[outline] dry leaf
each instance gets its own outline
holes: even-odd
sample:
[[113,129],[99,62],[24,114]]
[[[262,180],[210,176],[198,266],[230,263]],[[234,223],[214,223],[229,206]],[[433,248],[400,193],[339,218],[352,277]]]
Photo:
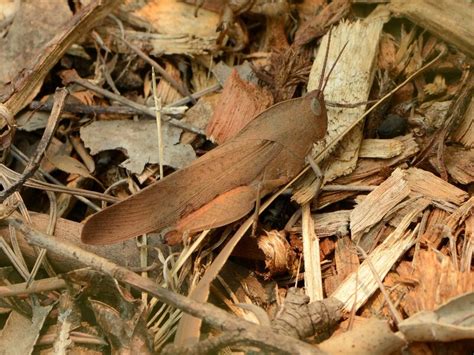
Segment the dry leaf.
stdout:
[[42,329],[45,321],[53,306],[53,305],[42,307],[35,304],[32,308],[33,314],[32,320],[14,311],[11,312],[6,323],[3,328],[0,334],[0,347],[2,354],[7,354],[6,350],[11,351],[10,354],[31,354]]
[[70,174],[76,174],[88,178],[94,178],[90,175],[89,171],[86,166],[76,159],[69,156],[63,155],[55,155],[47,154],[46,157],[50,163],[54,165],[58,169],[62,171],[66,172]]
[[406,343],[399,337],[392,332],[386,321],[374,319],[367,319],[365,323],[360,323],[352,330],[333,337],[319,344],[319,348],[324,352],[331,354],[360,354],[383,355],[387,354],[398,353]]
[[434,311],[422,311],[409,318],[404,320],[398,324],[399,329],[408,341],[413,342],[450,342],[465,339],[474,339],[474,291],[460,296],[451,300]]
[[[91,149],[91,154],[94,155],[102,151],[114,149],[124,150],[129,158],[120,165],[136,174],[142,173],[146,164],[159,164],[157,126],[155,121],[145,120],[137,122],[125,120],[120,121],[96,121],[80,130],[81,138],[84,142],[85,146]],[[181,129],[169,125],[164,122],[162,126],[163,131],[164,159],[163,165],[170,166],[176,169],[183,168],[192,162],[195,158],[195,153],[191,146],[179,143],[181,131]]]

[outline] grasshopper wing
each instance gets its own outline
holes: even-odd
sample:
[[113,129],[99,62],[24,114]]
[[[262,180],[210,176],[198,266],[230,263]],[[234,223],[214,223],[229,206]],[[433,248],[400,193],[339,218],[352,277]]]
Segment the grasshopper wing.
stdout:
[[261,175],[267,164],[275,158],[281,151],[281,145],[267,140],[249,140],[244,143],[240,142],[230,141],[218,147],[196,160],[193,164],[166,177],[162,180],[144,189],[138,193],[93,215],[86,221],[82,231],[81,239],[85,243],[98,245],[115,243],[141,235],[152,231],[175,226],[180,219],[195,211],[214,199],[219,195],[240,186],[248,185]]

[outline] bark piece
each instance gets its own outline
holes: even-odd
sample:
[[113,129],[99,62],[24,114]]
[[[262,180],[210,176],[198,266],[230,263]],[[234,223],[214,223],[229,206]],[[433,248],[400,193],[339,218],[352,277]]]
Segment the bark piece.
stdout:
[[345,311],[349,312],[354,309],[357,311],[379,287],[371,269],[368,264],[370,262],[374,268],[379,278],[383,280],[396,261],[414,244],[416,237],[416,229],[410,231],[409,227],[415,218],[429,205],[430,201],[426,199],[423,205],[414,207],[404,218],[394,231],[378,246],[374,250],[355,272],[350,275],[334,292],[331,296],[336,298],[343,302]]
[[359,204],[353,210],[350,217],[351,223],[352,240],[359,241],[362,235],[377,223],[395,207],[410,195],[411,191],[410,187],[405,178],[406,174],[403,170],[397,169],[392,173],[391,177],[378,186],[378,188],[373,191]]
[[456,181],[461,184],[465,185],[474,182],[474,149],[464,149],[457,147],[446,147],[445,156],[445,162],[447,170],[450,176]]
[[233,70],[224,87],[222,94],[212,117],[206,129],[206,135],[214,142],[221,144],[234,136],[254,118],[272,104],[273,100],[269,92],[255,85],[241,79],[237,71]]
[[353,240],[360,240],[361,236],[391,212],[400,203],[408,197],[415,198],[419,194],[437,204],[451,208],[455,205],[459,206],[468,198],[468,194],[431,173],[417,168],[411,168],[407,170],[396,169],[391,176],[376,189],[369,194],[351,213],[351,228]]
[[466,112],[462,120],[457,128],[452,135],[451,138],[454,141],[460,143],[469,148],[474,148],[474,97],[470,103]]
[[348,276],[352,273],[356,271],[359,265],[359,259],[356,248],[353,243],[348,236],[344,236],[346,237],[339,238],[336,243],[335,254],[336,274],[329,277],[325,279],[325,288],[326,294],[332,294],[335,290],[342,282]]
[[323,299],[323,290],[321,270],[320,263],[321,265],[319,239],[314,230],[314,222],[311,216],[310,205],[311,204],[307,203],[302,206],[302,228],[304,263],[305,272],[304,276],[305,284],[305,292],[310,298],[311,303]]
[[359,154],[359,158],[378,158],[385,159],[392,158],[401,154],[404,148],[404,144],[400,140],[394,139],[364,139],[360,148]]
[[29,60],[33,58],[41,47],[53,37],[63,23],[72,17],[72,13],[65,1],[60,0],[40,1],[42,2],[31,1],[22,1],[5,38],[0,39],[0,73],[0,85],[12,80],[21,70],[26,69]]
[[415,265],[405,261],[400,264],[396,271],[402,276],[414,280],[414,287],[411,287],[403,302],[403,308],[406,313],[411,316],[418,312],[425,310],[433,310],[440,306],[451,298],[474,290],[474,273],[470,271],[464,272],[460,272],[452,262],[450,257],[433,251],[428,250],[419,252]]
[[[135,31],[126,29],[125,34],[132,44],[141,45],[148,43],[151,47],[150,55],[151,54],[158,57],[164,55],[183,54],[191,56],[202,55],[208,54],[217,51],[216,39],[216,35],[203,36],[197,37],[188,33],[176,34],[150,33]],[[119,31],[111,30],[111,32],[120,35]]]
[[457,206],[461,205],[469,196],[469,194],[429,172],[418,168],[411,168],[407,170],[408,174],[406,176],[408,182],[413,193],[417,194],[421,194],[426,197],[431,199],[435,202],[447,206],[452,203]]
[[204,9],[200,9],[197,17],[194,16],[194,6],[177,0],[151,0],[146,3],[146,5],[134,12],[135,15],[145,19],[149,22],[158,33],[178,35],[181,34],[192,34],[197,37],[202,37],[213,36],[217,39],[216,31],[219,21],[219,14]]
[[445,41],[454,45],[471,57],[474,57],[474,45],[472,29],[472,14],[474,10],[473,4],[461,1],[439,0],[417,0],[411,1],[395,0],[390,3],[390,10],[398,16],[406,17],[419,26],[424,28]]
[[[382,159],[359,159],[355,170],[347,176],[336,179],[333,183],[345,185],[377,185],[381,183],[385,180],[384,171],[388,172],[389,167],[394,166],[404,161],[418,152],[419,148],[412,134],[397,138],[404,144],[404,150],[401,154],[393,158],[381,160]],[[318,198],[317,204],[320,209],[328,205],[358,194],[358,192],[344,191],[339,192],[323,192]]]
[[338,237],[346,235],[349,233],[349,220],[350,210],[341,210],[339,211],[331,212],[327,213],[313,214],[313,216],[315,227],[316,235],[320,238],[332,236],[338,236]]

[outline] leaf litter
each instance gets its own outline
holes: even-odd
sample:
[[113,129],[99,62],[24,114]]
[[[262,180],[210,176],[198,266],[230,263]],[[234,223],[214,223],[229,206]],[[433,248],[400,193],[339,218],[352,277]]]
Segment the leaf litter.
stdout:
[[[474,203],[471,197],[474,167],[472,42],[469,37],[471,3],[442,0],[441,8],[425,0],[411,2],[333,1],[187,0],[35,2],[0,1],[0,82],[2,221],[0,228],[0,290],[1,348],[12,349],[21,340],[21,353],[73,351],[163,353],[250,351],[292,353],[399,353],[403,351],[464,353],[472,344]],[[311,132],[315,125],[294,126],[306,111],[297,107],[306,93],[324,86],[324,104],[329,122],[326,136],[307,145],[313,154],[301,157],[291,169],[295,150],[303,141],[296,132]],[[110,245],[88,245],[80,240],[96,211],[104,217],[95,230],[98,236],[116,228],[128,231],[128,240]],[[276,159],[264,149],[257,150],[260,140],[294,152]],[[150,220],[163,219],[170,222],[143,236],[138,233]],[[157,127],[153,95],[161,98],[161,133]],[[321,100],[308,106],[322,124]],[[106,206],[136,201],[121,214]],[[66,86],[69,96],[60,100],[54,90]],[[159,76],[155,91],[151,74],[152,66]],[[159,161],[159,136],[163,139],[163,161]],[[254,171],[261,172],[248,181],[241,177]]]

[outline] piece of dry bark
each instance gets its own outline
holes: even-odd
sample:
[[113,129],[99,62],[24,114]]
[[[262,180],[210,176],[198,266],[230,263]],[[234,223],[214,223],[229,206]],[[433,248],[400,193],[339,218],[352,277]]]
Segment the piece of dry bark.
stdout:
[[472,14],[474,8],[472,4],[468,2],[461,2],[446,0],[417,0],[411,1],[395,0],[390,3],[390,10],[397,16],[401,16],[406,17],[418,26],[426,29],[445,41],[456,46],[470,56],[474,56],[474,43],[472,33],[472,18],[467,14]]
[[73,15],[66,2],[59,0],[54,0],[41,2],[31,1],[22,1],[15,16],[6,36],[0,40],[0,61],[2,64],[0,67],[0,85],[9,82],[21,71],[27,69],[27,64],[37,53],[56,33],[64,22],[69,20]]
[[[216,52],[218,48],[216,44],[216,36],[214,35],[197,37],[193,35],[184,33],[180,34],[168,34],[141,32],[130,30],[125,31],[126,38],[130,40],[131,43],[138,46],[142,46],[147,44],[151,47],[150,54],[158,57],[164,55],[170,55],[177,54],[194,56],[203,55]],[[125,47],[119,46],[117,47],[118,52],[125,52]],[[112,33],[120,34],[116,29],[111,29]]]
[[404,148],[404,144],[400,140],[396,139],[364,139],[361,144],[359,154],[359,158],[372,158],[385,159],[392,158],[401,154]]
[[429,251],[421,251],[417,256],[416,265],[410,262],[404,261],[396,268],[401,277],[409,278],[413,280],[414,286],[410,288],[402,304],[404,311],[410,316],[420,311],[427,310],[433,310],[440,306],[451,298],[474,290],[474,273],[470,271],[462,272],[453,264],[450,257],[437,252],[428,250]]
[[465,185],[474,182],[474,149],[465,149],[455,146],[451,146],[446,148],[445,161],[447,170],[450,176],[456,181],[461,184]]
[[165,34],[192,34],[198,37],[214,36],[214,39],[217,39],[216,30],[219,20],[219,15],[213,12],[202,9],[199,12],[198,17],[194,17],[194,6],[185,3],[177,0],[153,0],[147,2],[144,6],[134,12],[133,14],[146,20],[158,33]]
[[289,335],[297,339],[303,339],[312,336],[330,332],[342,316],[341,309],[341,303],[337,300],[333,298],[326,298],[320,301],[313,302],[309,302],[309,297],[305,295],[298,289],[291,288],[288,292],[284,303],[277,315],[271,324],[272,329],[277,333]]
[[310,203],[305,203],[302,207],[302,229],[303,251],[303,257],[305,273],[304,275],[305,289],[306,294],[310,297],[311,302],[317,301],[323,299],[323,288],[321,268],[320,250],[319,239],[314,230],[315,228],[313,219],[311,215],[310,207]]
[[347,235],[343,237],[338,239],[336,243],[335,256],[336,274],[326,278],[324,283],[325,287],[326,294],[332,294],[335,290],[342,282],[343,280],[353,272],[356,271],[359,265],[359,260],[358,256],[357,251],[353,243]]
[[246,81],[242,80],[235,69],[226,82],[218,104],[206,129],[206,135],[214,142],[221,144],[234,136],[254,118],[260,113],[270,106],[273,102],[271,94],[266,90]]
[[351,213],[351,230],[353,240],[359,240],[363,233],[367,232],[370,228],[380,221],[399,204],[409,196],[413,198],[420,194],[424,197],[431,200],[435,203],[445,206],[459,205],[468,198],[468,194],[465,192],[437,177],[433,174],[417,168],[411,168],[405,171],[398,169],[393,172],[390,178],[386,180],[376,189],[369,194]]
[[[349,312],[353,310],[357,311],[379,287],[373,272],[377,273],[377,279],[383,280],[398,259],[415,243],[416,237],[416,232],[418,227],[414,229],[410,229],[410,224],[415,221],[420,213],[429,205],[430,201],[424,198],[424,204],[414,205],[412,210],[406,215],[394,231],[379,245],[372,251],[356,271],[350,275],[345,280],[334,292],[331,296],[336,298],[343,302],[345,311]],[[375,271],[371,271],[373,266]]]
[[443,236],[443,228],[444,222],[449,215],[448,212],[438,208],[433,208],[430,212],[428,218],[425,231],[421,238],[422,241],[426,243],[431,247],[438,248],[442,240]]
[[456,142],[463,144],[465,147],[472,148],[474,147],[474,97],[470,103],[466,112],[459,125],[451,135],[451,139]]

